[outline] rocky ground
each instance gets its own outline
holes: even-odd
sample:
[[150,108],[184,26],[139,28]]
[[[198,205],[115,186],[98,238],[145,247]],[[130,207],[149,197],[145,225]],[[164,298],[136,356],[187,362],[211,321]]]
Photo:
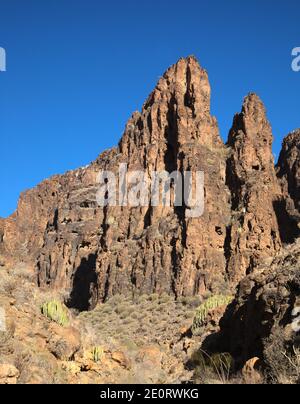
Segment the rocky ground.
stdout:
[[296,242],[279,255],[269,267],[263,268],[245,278],[239,286],[235,299],[229,297],[229,306],[223,302],[209,306],[199,324],[199,310],[208,302],[221,298],[210,294],[202,298],[181,298],[177,300],[166,294],[143,295],[133,298],[117,295],[102,304],[98,304],[93,311],[79,313],[62,306],[67,314],[67,323],[60,322],[60,318],[51,318],[42,310],[44,303],[58,301],[63,302],[64,297],[58,292],[37,288],[33,280],[33,273],[22,264],[8,271],[3,270],[0,285],[0,307],[5,310],[6,331],[0,331],[0,384],[27,383],[31,384],[58,383],[82,384],[97,383],[122,383],[126,384],[153,383],[253,384],[264,383],[298,383],[300,378],[299,322],[300,302],[299,298],[300,282],[299,256],[300,244]]
[[[0,332],[0,383],[154,383],[178,383],[191,381],[194,372],[184,367],[193,346],[196,342],[187,336],[199,299],[184,299],[177,303],[169,295],[159,295],[141,296],[135,300],[117,296],[107,302],[96,307],[94,311],[76,315],[68,310],[69,324],[62,326],[41,313],[43,302],[52,301],[62,297],[54,292],[46,292],[37,288],[31,279],[32,275],[23,265],[7,273],[2,273],[0,288],[0,306],[6,310],[6,331]],[[97,353],[95,358],[95,348]]]

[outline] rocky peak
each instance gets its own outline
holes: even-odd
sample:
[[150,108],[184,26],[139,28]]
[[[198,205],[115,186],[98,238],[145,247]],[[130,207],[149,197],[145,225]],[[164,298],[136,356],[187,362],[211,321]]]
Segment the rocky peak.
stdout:
[[155,89],[144,104],[143,110],[146,110],[155,103],[160,102],[164,95],[171,93],[179,104],[189,107],[192,111],[196,111],[195,115],[201,114],[204,115],[209,115],[210,111],[210,99],[211,91],[207,73],[200,65],[196,58],[191,56],[186,59],[182,58],[174,65],[170,67],[159,81]]
[[264,105],[262,101],[258,95],[254,93],[250,93],[245,97],[242,109],[242,114],[246,117],[250,119],[251,119],[257,123],[260,123],[265,124],[267,120],[266,115],[266,110]]
[[177,148],[183,145],[195,142],[203,144],[222,144],[215,119],[210,116],[210,102],[211,90],[207,73],[199,64],[197,60],[192,56],[185,59],[181,59],[174,65],[170,67],[159,81],[155,89],[149,96],[142,109],[141,113],[137,112],[133,114],[132,118],[128,121],[124,135],[120,143],[120,152],[128,155],[134,153],[134,149],[138,148],[140,153],[140,149],[146,146],[150,147],[156,144],[166,144],[176,153]]
[[[153,171],[165,171],[171,173],[175,171],[204,171],[207,177],[206,184],[206,196],[207,208],[203,217],[192,220],[188,218],[186,206],[154,207],[119,213],[117,209],[108,209],[110,215],[116,218],[116,222],[120,221],[120,216],[127,217],[124,223],[124,238],[133,237],[139,241],[135,243],[138,249],[136,256],[130,264],[127,277],[135,280],[134,288],[147,292],[154,288],[158,291],[164,290],[178,295],[199,293],[212,285],[212,279],[218,277],[222,278],[225,267],[223,248],[226,235],[226,225],[230,216],[228,191],[225,185],[225,173],[226,169],[225,148],[220,136],[216,119],[210,115],[210,86],[207,74],[194,57],[188,57],[171,66],[159,81],[155,89],[148,98],[140,113],[136,112],[129,121],[119,146],[120,158],[127,163],[129,168],[146,170],[150,179]],[[116,233],[111,228],[106,234],[106,238],[112,238],[108,245],[115,244]],[[120,289],[131,289],[130,281],[117,280]],[[108,268],[104,267],[100,269],[100,278],[107,279]],[[121,254],[125,255],[127,246],[125,245]],[[216,193],[220,194],[218,199],[212,198]],[[199,237],[199,227],[203,231]],[[121,276],[117,271],[117,279]]]
[[234,156],[235,164],[238,165],[239,175],[241,180],[247,176],[259,171],[259,176],[266,175],[274,176],[274,160],[272,152],[273,137],[271,127],[266,116],[266,111],[263,103],[259,97],[255,94],[251,93],[244,100],[242,112],[234,117],[233,125],[229,134],[228,143],[235,153]]
[[267,119],[265,107],[259,97],[253,93],[245,98],[241,113],[236,115],[229,135],[228,144],[232,148],[232,153],[227,163],[227,182],[231,191],[232,199],[233,219],[230,229],[232,248],[228,254],[231,255],[228,265],[228,270],[236,276],[236,268],[240,268],[241,272],[245,274],[253,271],[256,266],[260,264],[262,259],[276,253],[281,247],[280,235],[276,213],[275,206],[280,194],[280,190],[277,182],[272,151],[273,137],[271,127]]

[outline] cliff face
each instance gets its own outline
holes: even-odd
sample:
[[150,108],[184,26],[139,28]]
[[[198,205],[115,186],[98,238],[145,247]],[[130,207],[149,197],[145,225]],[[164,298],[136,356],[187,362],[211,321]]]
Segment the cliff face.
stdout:
[[232,196],[232,224],[230,228],[230,247],[228,269],[233,278],[237,279],[246,273],[250,273],[267,258],[276,254],[281,248],[280,233],[275,209],[276,203],[280,197],[281,193],[276,176],[272,151],[273,136],[271,128],[266,116],[266,112],[262,101],[254,94],[250,94],[244,101],[242,112],[235,116],[232,129],[229,134],[228,144],[232,149],[232,154],[227,163],[227,180]]
[[251,358],[258,357],[263,360],[269,370],[269,375],[275,379],[280,375],[284,376],[284,371],[292,366],[287,355],[295,354],[294,349],[299,347],[299,318],[300,296],[300,246],[299,241],[286,249],[267,266],[243,279],[239,285],[235,300],[228,308],[221,322],[221,330],[219,342],[221,349],[231,353],[237,361],[237,365],[242,365]]
[[[220,345],[224,350],[231,352],[241,365],[251,358],[256,357],[263,359],[274,379],[281,377],[287,371],[292,373],[292,363],[287,355],[295,355],[295,351],[299,346],[299,318],[300,296],[300,245],[299,240],[295,240],[299,235],[299,204],[300,200],[299,187],[299,165],[300,131],[297,130],[285,138],[276,170],[282,192],[280,197],[274,205],[278,219],[280,233],[285,245],[279,254],[265,264],[261,263],[260,268],[243,279],[239,284],[235,300],[228,308],[221,322]],[[292,244],[285,244],[285,243],[296,241]]]
[[300,139],[300,130],[298,129],[287,136],[284,140],[278,163],[276,168],[278,177],[282,191],[282,198],[277,209],[280,222],[280,226],[283,240],[287,243],[293,242],[300,234],[299,228],[300,218]]
[[193,57],[180,61],[168,70],[146,102],[141,113],[135,113],[127,125],[125,133],[120,143],[118,161],[111,163],[108,167],[112,172],[119,161],[127,163],[130,171],[145,170],[150,180],[153,171],[162,172],[204,171],[206,207],[204,215],[200,218],[189,218],[188,206],[155,207],[132,209],[108,208],[106,213],[105,232],[102,237],[98,254],[97,272],[99,276],[100,297],[104,298],[112,294],[134,290],[144,293],[154,291],[188,295],[200,293],[213,286],[219,278],[223,278],[225,273],[225,259],[223,250],[226,234],[226,225],[230,218],[229,194],[225,184],[225,148],[220,138],[216,120],[210,114],[210,87],[207,74]]
[[[171,67],[160,80],[140,112],[136,112],[128,122],[123,136],[118,147],[104,153],[88,167],[54,177],[22,195],[16,213],[0,224],[0,254],[5,263],[26,262],[33,267],[39,285],[67,290],[69,307],[87,311],[97,303],[117,294],[137,294],[166,292],[177,296],[202,294],[208,290],[220,290],[228,279],[237,281],[260,265],[267,257],[274,256],[280,249],[282,236],[276,209],[282,202],[291,198],[286,181],[290,182],[288,165],[280,176],[283,184],[281,188],[276,178],[272,154],[272,135],[262,102],[253,94],[245,99],[242,113],[235,117],[227,147],[221,140],[216,119],[210,115],[210,87],[207,74],[192,56]],[[154,172],[203,171],[205,178],[205,212],[200,218],[190,218],[190,206],[182,206],[144,207],[110,206],[101,209],[96,202],[98,172],[102,169],[117,174],[120,164],[126,164],[128,171],[143,170],[150,181]]]

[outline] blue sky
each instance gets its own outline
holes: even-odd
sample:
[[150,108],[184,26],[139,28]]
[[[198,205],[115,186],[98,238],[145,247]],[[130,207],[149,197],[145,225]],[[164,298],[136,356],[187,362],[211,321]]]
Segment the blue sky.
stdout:
[[0,176],[1,191],[0,216],[6,217],[15,209],[20,192],[33,186],[45,178],[89,163],[102,151],[117,144],[126,123],[132,112],[139,109],[166,68],[182,56],[194,54],[208,71],[212,87],[212,111],[217,117],[223,138],[226,139],[234,113],[240,111],[243,97],[250,91],[256,91],[265,103],[275,136],[274,153],[278,155],[282,138],[290,131],[300,126],[299,102],[300,88],[300,74],[291,70],[291,50],[300,45],[300,0],[253,0],[244,3],[236,0],[190,0],[190,2],[159,0],[112,0],[108,2],[95,0],[1,0],[0,13],[0,47],[5,47],[7,54],[7,72],[0,72],[0,137],[1,143]]

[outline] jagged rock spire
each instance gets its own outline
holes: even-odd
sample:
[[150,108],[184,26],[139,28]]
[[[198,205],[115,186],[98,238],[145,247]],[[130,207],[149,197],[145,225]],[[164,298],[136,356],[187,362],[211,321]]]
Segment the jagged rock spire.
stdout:
[[239,167],[239,176],[255,173],[256,170],[264,175],[270,174],[274,175],[274,160],[272,150],[273,136],[271,127],[266,116],[266,111],[263,103],[259,97],[255,94],[251,93],[244,100],[242,112],[234,117],[233,125],[229,134],[228,143],[236,153],[235,156],[235,162]]
[[128,155],[134,153],[138,148],[138,154],[142,156],[140,152],[141,148],[146,147],[150,148],[154,145],[161,145],[165,144],[175,152],[180,146],[188,143],[197,142],[203,144],[215,144],[219,145],[222,143],[215,118],[211,117],[210,112],[210,99],[211,91],[207,73],[199,64],[197,60],[193,57],[189,57],[185,59],[181,59],[174,65],[170,67],[159,81],[155,89],[150,95],[144,105],[141,113],[137,112],[133,114],[132,118],[128,121],[124,135],[120,143],[120,151]]
[[[135,260],[131,265],[133,269],[129,277],[135,279],[135,286],[147,293],[153,286],[149,279],[154,280],[158,292],[167,288],[177,295],[187,294],[188,295],[203,292],[214,283],[213,279],[222,278],[225,270],[225,258],[222,250],[226,235],[226,224],[229,219],[228,191],[225,185],[225,148],[220,136],[216,119],[210,115],[210,99],[211,91],[207,73],[193,56],[180,60],[168,69],[146,101],[140,113],[136,112],[127,124],[125,132],[119,146],[120,155],[128,165],[129,169],[142,169],[147,171],[151,178],[151,171],[193,171],[204,171],[206,184],[205,188],[206,202],[205,215],[197,220],[188,220],[185,207],[153,208],[140,212],[132,211],[125,223],[136,223],[135,227],[131,224],[125,233],[141,239],[139,251]],[[158,226],[162,239],[150,240],[142,237],[147,222],[146,234],[155,230]],[[101,279],[108,269],[103,265],[99,270]],[[142,269],[142,262],[147,256],[146,269]],[[107,235],[113,240],[114,236],[111,229]],[[128,280],[116,281],[128,285]],[[160,261],[159,256],[163,257],[164,264]],[[116,210],[113,215],[118,216]]]
[[230,228],[230,236],[231,244],[229,252],[228,271],[234,277],[251,272],[261,263],[263,259],[273,255],[281,248],[281,242],[276,211],[276,204],[280,196],[280,190],[277,182],[272,151],[273,137],[271,127],[266,116],[266,110],[260,98],[255,94],[249,94],[244,101],[241,113],[235,116],[229,135],[228,144],[233,150],[227,164],[227,183],[231,191],[232,199],[233,219]]

